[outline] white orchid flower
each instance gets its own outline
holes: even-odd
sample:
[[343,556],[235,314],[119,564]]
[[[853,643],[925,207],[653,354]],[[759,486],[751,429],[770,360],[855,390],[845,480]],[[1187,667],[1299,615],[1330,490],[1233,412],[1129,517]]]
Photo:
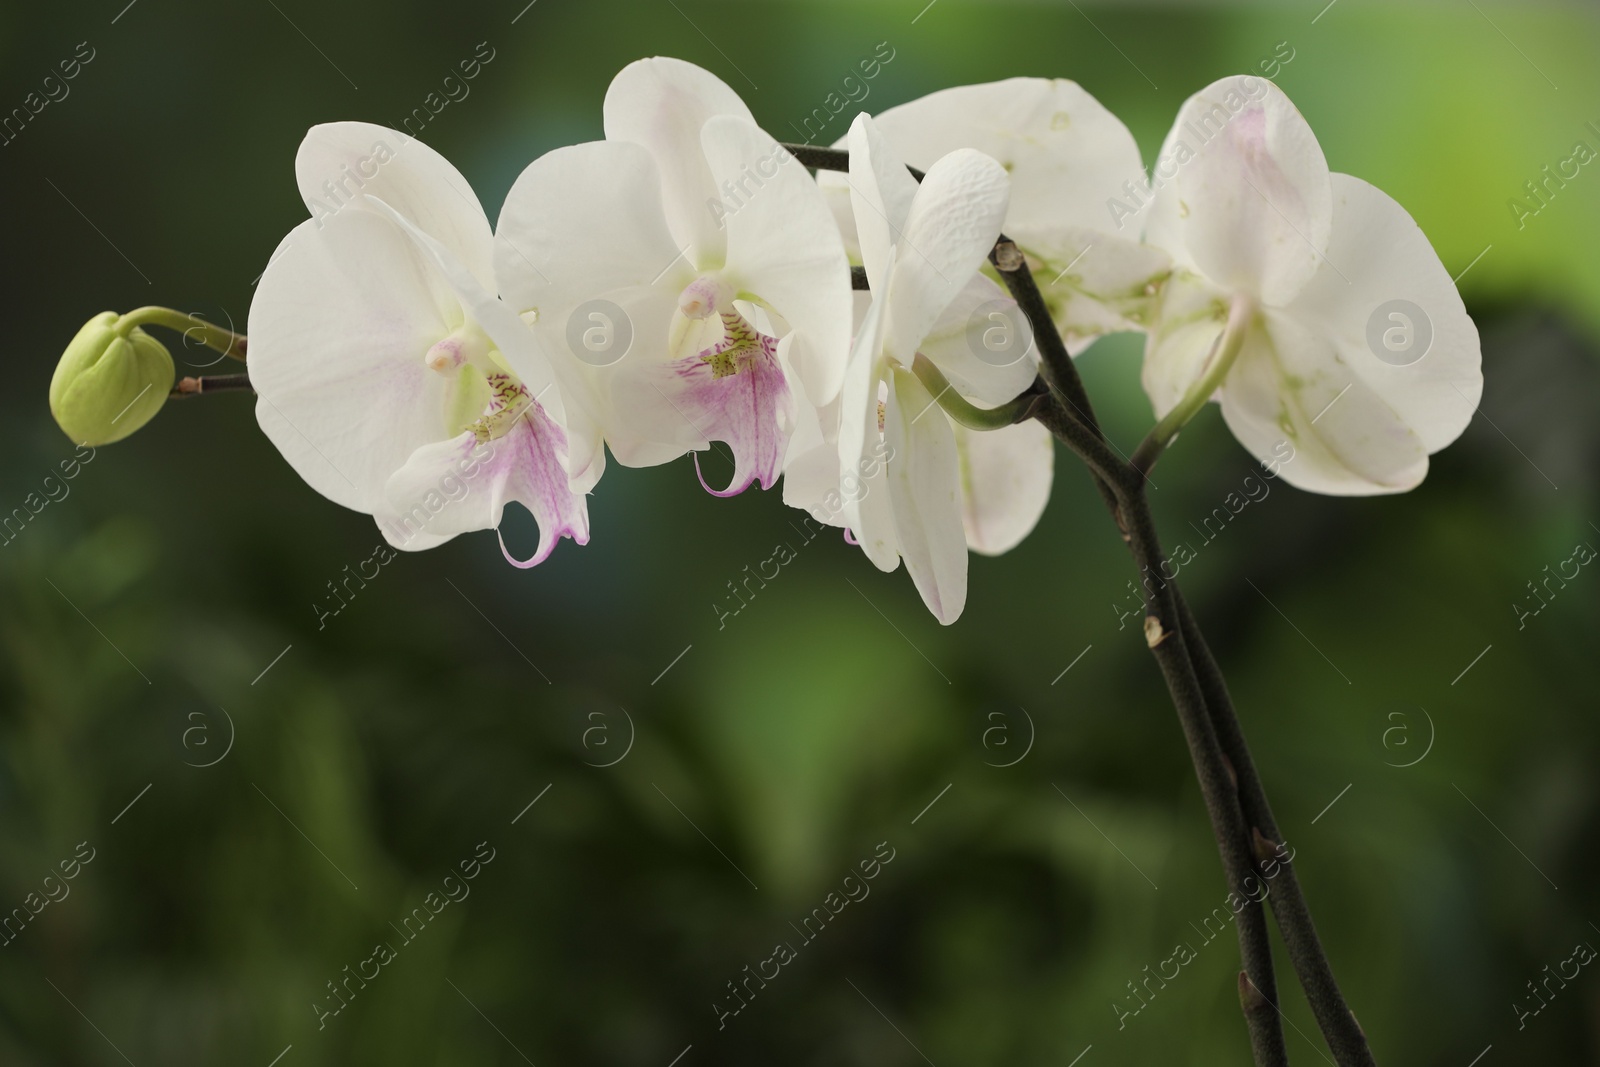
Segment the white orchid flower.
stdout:
[[1475,410],[1483,388],[1479,336],[1448,273],[1417,224],[1392,198],[1357,178],[1332,172],[1310,127],[1281,90],[1265,79],[1241,76],[1220,80],[1186,101],[1158,159],[1146,239],[1171,253],[1178,266],[1147,339],[1143,381],[1158,416],[1179,418],[1208,399],[1219,401],[1226,424],[1249,451],[1302,489],[1329,494],[1363,495],[1407,491],[1425,478],[1429,457],[1461,434]]
[[576,474],[599,469],[605,443],[626,466],[656,465],[722,440],[732,450],[735,473],[719,497],[739,493],[756,481],[769,489],[778,476],[796,419],[795,383],[812,406],[826,405],[837,396],[849,347],[851,298],[847,257],[825,201],[807,172],[758,125],[735,92],[709,72],[680,60],[657,58],[634,62],[614,78],[603,105],[607,140],[554,150],[529,166],[508,195],[496,236],[495,265],[502,292],[566,360],[577,386],[569,398]]
[[547,557],[561,536],[588,542],[586,499],[569,488],[561,396],[533,333],[493,294],[493,240],[487,218],[466,180],[439,153],[396,131],[362,122],[313,126],[296,156],[300,193],[314,216],[285,237],[261,279],[249,314],[251,382],[258,394],[257,419],[268,437],[308,484],[338,504],[373,515],[389,543],[404,550],[430,548],[460,533],[498,527],[507,502],[526,506],[539,524],[539,544],[531,560],[506,559],[530,567]]
[[[850,128],[850,180],[861,250],[873,298],[853,345],[838,408],[840,519],[876,566],[889,572],[903,560],[925,603],[942,624],[954,623],[966,603],[967,548],[998,554],[1015,545],[1035,525],[1049,494],[1054,449],[1048,432],[1034,421],[978,433],[953,425],[914,368],[920,353],[950,380],[950,388],[970,397],[1010,399],[1035,376],[1031,357],[1003,366],[989,366],[972,351],[928,345],[960,303],[996,240],[1007,208],[1009,183],[1002,165],[974,149],[957,150],[931,164],[920,186],[868,116],[862,114]],[[1018,356],[1032,356],[1026,343]]]
[[[1146,186],[1139,148],[1124,124],[1076,83],[1069,80],[1019,77],[997,82],[949,88],[886,110],[873,118],[880,132],[910,165],[923,169],[955,148],[974,148],[1001,163],[1010,177],[1011,197],[1003,231],[1025,253],[1058,329],[1074,355],[1103,333],[1143,329],[1152,299],[1171,267],[1166,255],[1139,242],[1140,225],[1125,204]],[[839,175],[823,173],[818,176],[850,241],[849,189]]]

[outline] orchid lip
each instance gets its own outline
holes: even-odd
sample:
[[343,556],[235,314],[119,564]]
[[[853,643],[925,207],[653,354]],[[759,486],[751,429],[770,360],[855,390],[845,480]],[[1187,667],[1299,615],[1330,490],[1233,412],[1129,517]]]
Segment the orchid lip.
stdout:
[[720,315],[725,333],[724,338],[713,346],[700,352],[698,358],[712,367],[713,378],[723,378],[751,368],[756,360],[763,355],[771,356],[776,350],[776,340],[759,332],[748,320],[734,311],[723,311]]
[[485,413],[467,427],[480,442],[499,439],[509,432],[518,420],[532,408],[537,412],[543,412],[535,399],[515,376],[503,373],[493,373],[486,376],[493,394]]

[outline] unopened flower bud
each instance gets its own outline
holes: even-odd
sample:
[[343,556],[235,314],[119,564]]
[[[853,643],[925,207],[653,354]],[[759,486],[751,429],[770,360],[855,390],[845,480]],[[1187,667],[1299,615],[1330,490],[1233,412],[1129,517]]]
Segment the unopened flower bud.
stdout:
[[98,446],[122,439],[148,422],[164,404],[172,388],[175,375],[173,359],[166,347],[137,327],[119,331],[119,316],[113,312],[102,312],[83,326],[67,347],[53,375],[49,391],[50,410],[63,431],[76,443]]

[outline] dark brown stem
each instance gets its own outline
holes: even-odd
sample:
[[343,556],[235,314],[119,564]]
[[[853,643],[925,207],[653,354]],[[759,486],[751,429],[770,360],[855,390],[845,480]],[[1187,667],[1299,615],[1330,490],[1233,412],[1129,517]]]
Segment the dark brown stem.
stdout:
[[[1258,862],[1274,861],[1273,847],[1282,843],[1220,672],[1174,582],[1162,576],[1167,565],[1149,509],[1144,468],[1123,460],[1105,439],[1085,389],[1021,249],[1002,234],[989,259],[1030,321],[1049,392],[1037,397],[1031,412],[1085,462],[1144,578],[1147,606],[1146,634],[1179,716],[1231,889],[1245,902],[1237,918],[1241,952],[1240,997],[1257,1066],[1287,1064],[1266,919],[1257,893],[1262,887]],[[1279,859],[1274,870],[1273,911],[1295,970],[1340,1067],[1374,1067],[1363,1033],[1343,1000],[1301,894],[1292,864]],[[848,152],[805,145],[784,145],[805,167],[848,171]],[[1258,841],[1267,854],[1258,857]]]
[[1244,970],[1241,1003],[1257,1067],[1276,1067],[1289,1064],[1277,998],[1269,931],[1260,902],[1267,894],[1257,863],[1253,838],[1240,805],[1234,773],[1219,741],[1207,701],[1184,634],[1176,586],[1164,576],[1167,565],[1139,476],[1128,468],[1121,485],[1114,483],[1134,560],[1141,573],[1146,596],[1145,638],[1161,669],[1183,729],[1231,891],[1230,906],[1237,907],[1237,931]]
[[[1288,860],[1280,861],[1271,896],[1272,909],[1291,960],[1307,996],[1310,1007],[1339,1064],[1375,1067],[1375,1062],[1362,1031],[1334,977],[1297,879],[1290,851]],[[1219,742],[1237,774],[1239,799],[1246,821],[1273,846],[1284,844],[1231,700],[1223,674],[1184,598],[1177,592],[1180,626],[1190,651]]]
[[1063,340],[1055,327],[1047,305],[1021,249],[1002,234],[988,257],[1033,327],[1034,343],[1038,346],[1046,378],[1065,401],[1070,412],[1094,434],[1103,437],[1090,399]]
[[226,391],[249,391],[253,389],[247,372],[235,374],[185,377],[179,380],[168,395],[173,398],[193,396]]

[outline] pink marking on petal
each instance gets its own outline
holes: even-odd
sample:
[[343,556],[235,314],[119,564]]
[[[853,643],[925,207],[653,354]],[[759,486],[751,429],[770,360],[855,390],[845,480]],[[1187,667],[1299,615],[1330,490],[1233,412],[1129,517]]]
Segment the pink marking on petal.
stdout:
[[1265,107],[1258,105],[1245,109],[1231,125],[1237,136],[1236,141],[1241,144],[1265,150],[1267,125]]
[[844,528],[842,532],[846,543],[855,546],[859,546],[859,542],[854,535],[852,530],[848,528]]
[[697,479],[702,488],[714,496],[725,497],[733,494],[725,492],[720,492],[707,483],[703,475],[699,462],[699,451],[695,450],[691,455]]
[[717,376],[714,365],[703,356],[685,357],[665,365],[661,392],[704,438],[726,442],[734,454],[735,471],[726,489],[718,490],[706,484],[695,456],[697,478],[710,494],[722,498],[738,495],[759,479],[762,489],[770,489],[777,480],[794,416],[792,394],[775,353],[776,341],[761,335],[760,344],[734,358],[735,371]]
[[572,493],[562,461],[566,454],[567,442],[564,430],[550,418],[536,401],[505,435],[493,441],[494,455],[488,462],[499,484],[497,488],[501,504],[520,503],[536,520],[540,535],[537,549],[530,559],[518,560],[510,553],[497,526],[503,556],[514,566],[526,570],[546,560],[561,537],[570,537],[576,544],[585,545],[590,539],[585,495]]

